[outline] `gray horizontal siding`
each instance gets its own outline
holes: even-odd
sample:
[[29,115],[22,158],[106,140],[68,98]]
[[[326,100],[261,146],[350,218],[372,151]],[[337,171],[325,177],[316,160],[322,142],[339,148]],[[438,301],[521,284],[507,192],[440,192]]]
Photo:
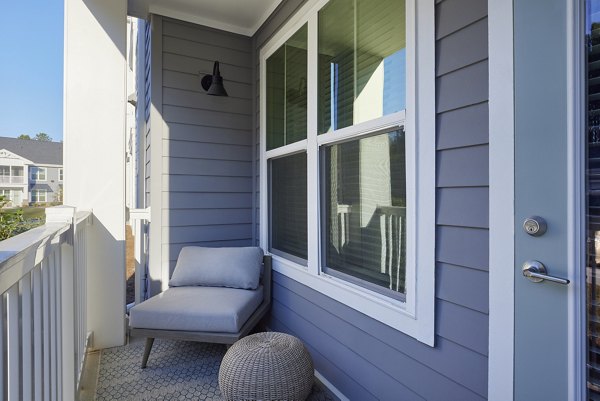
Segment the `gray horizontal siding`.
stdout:
[[[271,328],[298,335],[306,344],[313,357],[317,370],[350,399],[365,400],[484,400],[487,394],[489,214],[488,127],[487,0],[446,0],[436,2],[436,256],[436,296],[435,347],[429,347],[316,291],[278,273],[274,275],[274,305],[269,324]],[[283,2],[254,37],[254,77],[257,90],[259,86],[258,53],[260,48],[303,3],[299,0]],[[256,90],[253,119],[255,136],[254,160],[257,169],[259,157],[259,98]],[[255,205],[259,204],[258,174],[255,170]],[[258,221],[258,206],[254,218]],[[255,236],[260,227],[255,224]]]
[[488,65],[487,60],[485,60],[461,69],[456,70],[437,78],[436,83],[436,110],[439,113],[487,101],[488,97],[488,88],[487,84],[488,78]]
[[179,123],[171,123],[169,126],[169,139],[193,142],[201,140],[207,143],[223,144],[242,145],[248,144],[248,137],[251,136],[251,132],[250,128],[243,130],[236,130],[224,128],[212,127],[202,127],[202,137],[198,138],[198,129],[196,126]]
[[[163,70],[163,83],[164,87],[169,88],[182,89],[205,94],[200,85],[200,79],[199,74],[187,72],[166,70]],[[252,94],[252,88],[250,83],[243,83],[226,80],[226,87],[229,97],[234,98],[251,98]],[[226,76],[223,72],[222,76]]]
[[487,186],[489,182],[488,163],[489,155],[488,157],[489,149],[488,145],[479,145],[481,146],[464,147],[438,151],[436,160],[437,166],[437,187],[443,187]]
[[488,115],[488,106],[486,101],[481,103],[437,114],[436,125],[445,129],[437,131],[436,145],[438,150],[465,147],[475,145],[487,144],[489,136]]
[[436,232],[436,260],[440,262],[444,262],[474,269],[485,270],[487,271],[489,266],[489,241],[488,230],[469,227],[449,226],[438,226]]
[[[188,245],[205,246],[237,246],[250,245],[252,237],[252,65],[251,60],[252,50],[250,38],[163,17],[160,37],[162,48],[161,60],[162,66],[162,117],[166,125],[162,140],[162,261],[172,270],[181,248]],[[212,72],[214,60],[220,61],[220,69],[229,97],[209,97],[200,85],[201,77]]]
[[[284,276],[276,274],[273,295],[276,304],[282,304],[281,314],[274,306],[274,317],[289,328],[294,328],[293,334],[299,334],[325,357],[335,363],[376,398],[385,400],[408,399],[416,394],[427,400],[476,400],[482,398],[459,383],[465,383],[484,394],[486,390],[485,369],[487,362],[485,355],[477,352],[466,352],[460,343],[478,335],[457,333],[454,328],[456,320],[463,312],[468,313],[468,309],[456,310],[457,306],[440,300],[435,306],[446,313],[438,313],[437,324],[452,341],[439,337],[435,348],[426,347],[410,337],[398,335],[397,331],[354,311],[342,304],[332,301],[327,297]],[[483,329],[480,319],[470,317],[470,328]],[[345,392],[351,399],[355,399],[354,394]],[[435,378],[435,386],[430,380]],[[399,398],[391,397],[395,393]],[[386,389],[381,388],[385,382]]]
[[221,160],[207,159],[185,158],[175,158],[163,157],[163,173],[166,175],[174,174],[193,175],[218,176],[229,177],[251,177],[251,161],[241,161]]

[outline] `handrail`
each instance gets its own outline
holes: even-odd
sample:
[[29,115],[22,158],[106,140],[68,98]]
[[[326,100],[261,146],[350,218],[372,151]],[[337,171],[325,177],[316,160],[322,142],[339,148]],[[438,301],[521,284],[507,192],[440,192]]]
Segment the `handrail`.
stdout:
[[51,253],[52,247],[57,245],[58,243],[66,241],[66,234],[70,227],[70,224],[58,223],[50,223],[30,230],[13,237],[0,242],[0,294],[5,292],[27,274],[46,257]]

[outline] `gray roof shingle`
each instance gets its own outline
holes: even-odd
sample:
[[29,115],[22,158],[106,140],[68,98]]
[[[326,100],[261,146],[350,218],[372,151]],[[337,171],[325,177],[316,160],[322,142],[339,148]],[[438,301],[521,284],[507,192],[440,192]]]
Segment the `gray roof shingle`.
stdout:
[[48,164],[63,165],[63,146],[62,142],[49,142],[33,140],[27,140],[5,137],[0,137],[0,149],[5,149],[22,157],[31,161],[35,164]]

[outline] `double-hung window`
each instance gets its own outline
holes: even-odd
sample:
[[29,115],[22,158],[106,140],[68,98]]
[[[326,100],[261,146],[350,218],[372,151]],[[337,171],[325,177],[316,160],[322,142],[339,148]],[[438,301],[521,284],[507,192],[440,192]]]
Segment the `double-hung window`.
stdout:
[[433,345],[434,298],[435,190],[434,23],[433,0],[315,0],[309,2],[261,49],[261,245],[273,255],[275,270],[428,344]]
[[44,167],[31,167],[30,170],[30,176],[31,180],[36,181],[46,181],[47,173],[47,169]]
[[36,203],[40,203],[47,202],[47,198],[46,194],[47,194],[46,190],[38,189],[33,189],[31,192],[31,202]]

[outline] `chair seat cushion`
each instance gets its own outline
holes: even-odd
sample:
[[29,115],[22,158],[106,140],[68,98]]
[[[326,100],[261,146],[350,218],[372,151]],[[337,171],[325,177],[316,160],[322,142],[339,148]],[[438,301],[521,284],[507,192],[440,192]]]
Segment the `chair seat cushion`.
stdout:
[[249,290],[218,287],[176,287],[170,288],[140,304],[133,307],[130,311],[130,327],[137,328],[188,331],[218,332],[235,333],[239,331],[243,325],[263,301],[263,287],[259,286],[256,290]]

